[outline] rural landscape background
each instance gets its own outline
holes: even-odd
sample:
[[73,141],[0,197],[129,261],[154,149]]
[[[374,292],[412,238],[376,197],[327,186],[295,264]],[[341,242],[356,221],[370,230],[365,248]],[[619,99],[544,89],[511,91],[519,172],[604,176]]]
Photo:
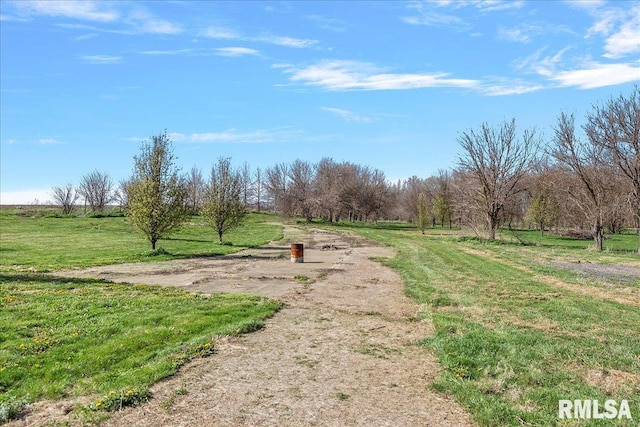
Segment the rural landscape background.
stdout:
[[[639,2],[362,2],[316,3],[2,1],[0,277],[0,424],[25,425],[291,424],[396,425],[636,425],[640,416],[640,47]],[[558,419],[559,400],[628,401],[632,418],[568,421]],[[295,265],[289,261],[289,244],[304,242],[307,262]]]

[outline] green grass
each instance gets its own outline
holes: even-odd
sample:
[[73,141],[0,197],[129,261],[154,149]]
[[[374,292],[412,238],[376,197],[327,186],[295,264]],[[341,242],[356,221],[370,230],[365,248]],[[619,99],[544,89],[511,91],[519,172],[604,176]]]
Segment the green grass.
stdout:
[[[487,426],[557,425],[558,399],[629,400],[634,421],[608,421],[608,425],[637,425],[640,409],[640,308],[637,304],[615,302],[616,295],[637,294],[640,281],[634,279],[620,283],[605,275],[594,277],[548,264],[558,260],[579,260],[594,263],[640,266],[633,243],[638,237],[631,235],[611,238],[607,243],[618,250],[600,253],[584,249],[590,242],[556,242],[550,237],[541,246],[524,246],[506,241],[493,243],[453,236],[439,236],[441,230],[433,229],[424,237],[414,227],[385,223],[376,225],[341,225],[397,249],[397,256],[386,263],[401,273],[406,285],[406,293],[427,307],[423,316],[431,317],[436,329],[435,334],[422,340],[422,344],[433,351],[444,370],[433,386],[437,391],[455,396],[479,424]],[[612,387],[592,379],[611,372],[625,374],[627,379]],[[570,425],[602,425],[601,420],[587,423]]]
[[224,239],[228,244],[220,245],[214,229],[206,225],[200,217],[194,217],[183,227],[158,243],[159,250],[151,252],[149,243],[141,232],[136,229],[126,217],[109,217],[101,218],[79,217],[58,218],[49,216],[27,217],[16,215],[15,209],[0,209],[0,271],[33,272],[55,271],[60,269],[139,261],[159,261],[176,258],[212,256],[236,252],[245,248],[258,246],[270,241],[282,238],[282,227],[264,222],[274,221],[277,217],[265,214],[250,214],[242,226],[225,234]]
[[259,329],[263,320],[278,311],[280,303],[260,297],[218,294],[203,296],[176,289],[142,285],[116,284],[95,280],[59,278],[34,274],[0,273],[0,406],[4,402],[96,396],[91,407],[95,409],[115,409],[124,402],[142,400],[148,387],[155,382],[176,372],[179,367],[194,357],[207,356],[214,351],[214,337],[222,335],[239,334]]
[[278,219],[273,215],[251,214],[242,226],[225,235],[225,245],[218,245],[216,232],[196,217],[166,239],[159,241],[159,250],[151,252],[147,241],[125,217],[59,217],[50,211],[34,212],[29,217],[14,209],[0,209],[0,423],[19,415],[24,404],[44,399],[73,399],[88,395],[92,400],[81,412],[85,414],[101,410],[113,410],[147,401],[151,384],[174,373],[191,358],[212,355],[216,336],[251,332],[260,328],[264,319],[274,314],[282,305],[278,302],[255,296],[217,294],[207,297],[175,289],[144,285],[118,284],[92,279],[72,279],[40,274],[47,271],[135,261],[161,261],[169,259],[227,254],[282,238],[282,227],[266,223]]

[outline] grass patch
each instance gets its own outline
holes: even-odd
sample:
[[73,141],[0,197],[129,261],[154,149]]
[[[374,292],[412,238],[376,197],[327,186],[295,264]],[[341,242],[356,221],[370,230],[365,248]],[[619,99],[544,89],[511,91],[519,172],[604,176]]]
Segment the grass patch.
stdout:
[[0,273],[0,407],[5,417],[14,415],[20,403],[48,399],[72,398],[80,396],[102,396],[93,401],[89,408],[112,410],[125,406],[138,404],[148,399],[148,387],[159,379],[172,375],[184,364],[195,357],[205,357],[215,352],[214,336],[246,333],[260,328],[264,319],[274,314],[281,304],[261,297],[217,294],[206,296],[189,293],[178,289],[143,285],[117,284],[96,280],[59,278],[34,274],[16,274]]
[[178,258],[215,256],[233,253],[249,247],[256,247],[273,240],[281,239],[283,234],[280,226],[265,223],[278,219],[274,215],[252,213],[246,219],[242,226],[225,233],[225,244],[219,245],[216,232],[199,217],[193,217],[179,230],[158,242],[159,248],[151,252],[149,243],[126,217],[66,217],[62,218],[46,216],[27,217],[17,214],[15,209],[0,209],[0,271],[33,272],[55,271],[60,269],[141,261],[159,261]]
[[[444,370],[433,386],[437,391],[455,396],[481,426],[531,425],[544,426],[558,424],[558,399],[628,400],[635,423],[640,416],[640,353],[640,308],[638,304],[616,302],[616,295],[637,295],[640,280],[621,281],[611,286],[609,277],[584,274],[554,266],[553,261],[581,260],[589,263],[635,267],[640,265],[637,256],[628,250],[638,238],[632,234],[606,241],[614,250],[599,253],[585,249],[591,242],[554,242],[551,236],[544,244],[527,246],[509,241],[494,243],[454,236],[440,236],[437,229],[425,237],[414,229],[380,224],[370,227],[345,225],[363,236],[394,247],[399,255],[384,263],[398,270],[406,285],[406,293],[418,302],[429,306],[436,332],[422,341],[437,357]],[[612,372],[624,380],[613,384],[614,375],[608,375],[609,383],[598,380]],[[607,420],[608,425],[629,425],[628,420]]]

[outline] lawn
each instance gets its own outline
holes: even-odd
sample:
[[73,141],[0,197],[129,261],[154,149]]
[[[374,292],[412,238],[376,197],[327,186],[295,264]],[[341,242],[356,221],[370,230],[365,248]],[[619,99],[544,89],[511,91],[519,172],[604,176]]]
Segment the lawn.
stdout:
[[148,398],[150,384],[175,373],[184,363],[195,357],[203,357],[214,353],[216,336],[247,333],[260,328],[264,319],[273,315],[282,305],[278,302],[260,297],[244,295],[221,295],[203,296],[176,289],[138,284],[118,284],[92,279],[73,279],[39,273],[61,269],[131,261],[158,261],[173,258],[220,255],[263,244],[282,237],[281,227],[265,223],[273,220],[274,216],[252,214],[242,227],[226,235],[224,245],[219,245],[215,233],[196,218],[180,230],[159,243],[164,250],[159,254],[150,252],[148,242],[134,230],[125,217],[87,218],[24,217],[3,209],[0,213],[0,423],[17,416],[24,404],[45,399],[79,399],[85,402],[74,410],[91,422],[105,413],[101,409],[112,410],[142,402]]
[[241,227],[230,231],[224,235],[225,244],[220,245],[215,230],[198,217],[191,218],[185,226],[158,242],[158,248],[154,253],[150,249],[150,244],[126,217],[106,217],[102,218],[80,217],[61,218],[46,216],[28,217],[17,215],[14,209],[0,209],[0,271],[33,272],[55,271],[61,269],[140,261],[159,261],[176,258],[212,256],[236,252],[245,248],[258,246],[270,241],[282,238],[281,227],[268,223],[278,217],[266,214],[250,214]]
[[[610,250],[600,253],[586,249],[590,242],[568,242],[548,238],[535,247],[502,241],[491,243],[438,229],[431,230],[424,236],[417,230],[407,225],[382,223],[378,225],[339,225],[395,248],[398,255],[387,263],[402,275],[406,285],[406,293],[423,306],[422,317],[432,319],[437,332],[420,342],[436,355],[443,368],[440,378],[431,386],[440,392],[454,396],[481,426],[531,425],[545,426],[558,424],[558,400],[566,399],[628,400],[635,420],[605,420],[607,425],[637,425],[640,414],[640,282],[637,277],[614,274],[587,274],[571,267],[584,263],[592,267],[598,265],[640,268],[640,259],[633,252],[637,236],[615,236],[607,241]],[[603,421],[594,421],[583,425],[602,425]]]

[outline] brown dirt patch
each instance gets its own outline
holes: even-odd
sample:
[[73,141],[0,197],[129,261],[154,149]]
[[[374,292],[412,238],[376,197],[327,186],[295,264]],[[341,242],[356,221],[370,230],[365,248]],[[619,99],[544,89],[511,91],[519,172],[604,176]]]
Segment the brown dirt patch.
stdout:
[[588,370],[584,377],[586,383],[592,386],[600,388],[607,395],[640,393],[640,377],[634,374],[614,369],[599,370]]
[[[429,386],[438,376],[440,368],[430,353],[414,343],[434,332],[430,320],[414,321],[420,307],[404,295],[401,279],[395,272],[370,259],[374,257],[392,257],[393,251],[361,240],[313,229],[302,234],[299,229],[287,227],[284,240],[227,257],[110,266],[65,272],[72,276],[105,278],[117,281],[176,286],[203,293],[234,292],[265,295],[283,300],[287,306],[266,322],[264,330],[239,337],[226,337],[218,340],[215,355],[188,364],[176,375],[152,386],[153,397],[148,404],[116,413],[102,425],[109,426],[356,426],[459,426],[472,425],[469,415],[453,400],[430,390]],[[35,407],[30,416],[12,425],[41,425],[50,420],[67,421],[69,417],[61,414],[44,416],[44,409]],[[305,244],[304,263],[290,263],[289,247],[283,243],[292,235]]]

